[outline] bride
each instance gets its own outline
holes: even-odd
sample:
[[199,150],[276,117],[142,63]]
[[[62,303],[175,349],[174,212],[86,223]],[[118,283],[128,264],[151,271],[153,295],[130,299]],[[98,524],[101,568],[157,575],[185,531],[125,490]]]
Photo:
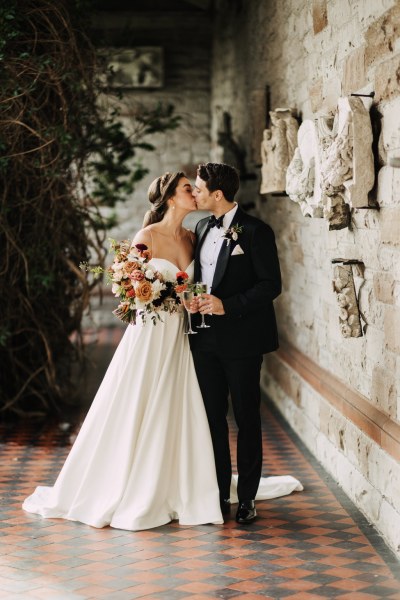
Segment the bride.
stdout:
[[[23,502],[23,510],[48,518],[61,518],[79,521],[98,528],[109,526],[129,530],[139,530],[157,527],[177,518],[182,525],[223,524],[210,432],[185,330],[183,310],[170,314],[164,314],[154,327],[150,319],[146,324],[129,325],[115,353],[69,455],[53,487],[40,486]],[[143,229],[134,237],[134,244],[145,244],[150,251],[152,265],[168,280],[173,280],[179,271],[184,271],[193,279],[194,234],[181,226],[184,216],[197,209],[189,180],[182,172],[164,174],[150,185],[148,194],[152,209],[146,213]],[[267,486],[260,485],[258,498],[262,499],[286,494],[301,487],[297,480],[289,477],[263,479]]]

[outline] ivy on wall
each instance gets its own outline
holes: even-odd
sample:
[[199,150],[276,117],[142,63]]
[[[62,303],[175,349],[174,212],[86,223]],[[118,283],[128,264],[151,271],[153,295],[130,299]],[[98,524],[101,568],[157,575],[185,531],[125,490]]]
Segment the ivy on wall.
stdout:
[[0,341],[0,415],[34,416],[59,411],[65,400],[72,398],[71,369],[74,360],[81,357],[80,329],[82,316],[88,304],[90,287],[85,275],[78,267],[80,262],[92,259],[101,264],[104,259],[103,243],[109,223],[99,210],[100,206],[112,206],[127,197],[147,171],[135,158],[137,149],[153,150],[146,138],[149,134],[177,127],[180,121],[169,105],[141,111],[137,116],[139,127],[134,137],[127,137],[116,111],[105,111],[98,99],[103,94],[104,69],[88,37],[90,4],[81,0],[23,0],[0,1]]

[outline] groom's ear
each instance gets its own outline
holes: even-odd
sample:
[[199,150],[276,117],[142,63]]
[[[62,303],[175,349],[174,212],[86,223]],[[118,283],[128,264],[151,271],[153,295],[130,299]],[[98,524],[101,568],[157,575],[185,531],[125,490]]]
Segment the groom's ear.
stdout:
[[222,191],[220,190],[215,190],[214,193],[214,197],[217,202],[219,202],[224,199],[224,195]]

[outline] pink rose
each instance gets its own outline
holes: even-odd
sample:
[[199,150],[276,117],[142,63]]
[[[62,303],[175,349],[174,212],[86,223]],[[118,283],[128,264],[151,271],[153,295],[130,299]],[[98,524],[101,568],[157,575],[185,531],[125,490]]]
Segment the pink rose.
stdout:
[[130,278],[134,280],[135,281],[141,281],[144,279],[144,275],[143,272],[137,269],[131,272]]

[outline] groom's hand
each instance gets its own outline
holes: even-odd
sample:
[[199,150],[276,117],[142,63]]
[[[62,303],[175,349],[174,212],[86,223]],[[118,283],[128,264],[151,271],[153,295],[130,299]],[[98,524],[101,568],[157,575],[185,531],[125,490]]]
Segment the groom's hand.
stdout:
[[202,294],[202,301],[199,307],[199,313],[204,314],[225,315],[225,311],[221,300],[215,296],[210,294]]

